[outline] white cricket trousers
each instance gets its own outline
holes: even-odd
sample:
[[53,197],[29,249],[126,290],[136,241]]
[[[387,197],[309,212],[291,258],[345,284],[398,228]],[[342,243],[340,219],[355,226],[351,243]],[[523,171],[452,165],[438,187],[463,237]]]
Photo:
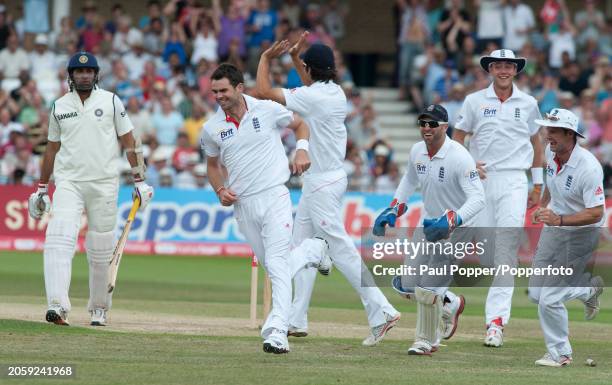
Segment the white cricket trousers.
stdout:
[[597,246],[600,233],[598,227],[571,228],[545,227],[542,231],[532,265],[537,268],[544,268],[550,265],[557,267],[561,266],[573,268],[574,272],[573,277],[549,276],[541,278],[530,278],[529,287],[529,298],[538,305],[538,314],[546,346],[553,359],[558,360],[561,355],[572,356],[572,350],[569,340],[569,334],[568,313],[564,303],[573,299],[584,301],[588,299],[591,293],[590,274],[585,273],[585,268]]
[[[507,171],[487,171],[486,179],[482,180],[485,192],[486,205],[476,220],[476,225],[484,230],[495,228],[495,242],[488,242],[485,246],[485,257],[492,259],[492,265],[497,266],[504,264],[512,266],[516,266],[518,262],[518,250],[520,239],[524,226],[528,195],[528,182],[525,172],[520,170],[511,170]],[[485,320],[487,325],[500,316],[504,325],[509,321],[510,317],[512,297],[514,289],[514,278],[511,276],[495,277],[488,293],[485,309]]]
[[91,312],[95,308],[110,309],[112,296],[107,293],[109,274],[109,265],[115,242],[114,232],[117,213],[118,177],[93,181],[58,181],[53,197],[49,223],[47,227],[44,251],[44,269],[45,283],[48,305],[59,305],[67,312],[71,310],[71,304],[68,296],[70,284],[72,261],[76,248],[82,213],[86,212],[88,227],[85,244],[89,266],[89,280],[90,294],[88,308]]
[[[370,327],[377,326],[386,322],[385,312],[393,317],[399,312],[391,305],[378,287],[362,287],[362,274],[369,277],[368,281],[373,282],[369,272],[352,240],[345,230],[342,213],[342,199],[347,187],[347,176],[343,169],[322,173],[313,173],[305,175],[302,192],[295,219],[292,244],[300,244],[305,239],[315,236],[322,237],[329,242],[331,258],[335,266],[347,279],[359,295],[366,311]],[[307,329],[307,313],[316,277],[316,269],[308,268],[300,271],[296,274],[294,281],[295,289],[290,321],[291,326]]]
[[242,233],[251,247],[258,260],[270,277],[272,289],[272,309],[262,328],[261,335],[265,340],[273,328],[286,332],[288,328],[288,319],[290,314],[292,293],[291,279],[298,271],[306,266],[317,266],[326,247],[323,241],[315,239],[306,239],[297,247],[291,250],[291,238],[293,226],[292,206],[288,189],[282,185],[267,190],[238,200],[234,205],[234,216]]

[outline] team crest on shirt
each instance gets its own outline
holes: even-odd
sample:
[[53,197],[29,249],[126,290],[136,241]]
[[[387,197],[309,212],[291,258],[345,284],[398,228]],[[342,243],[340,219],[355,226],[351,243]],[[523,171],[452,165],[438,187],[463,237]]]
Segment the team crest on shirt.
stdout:
[[252,122],[255,132],[260,132],[261,130],[260,122],[259,121],[257,117],[254,117],[252,120]]
[[438,177],[440,182],[443,182],[444,180],[445,173],[445,169],[444,167],[440,167]]
[[573,176],[571,175],[569,175],[566,180],[565,187],[566,190],[569,190],[571,187],[573,180]]
[[554,177],[554,169],[549,165],[551,164],[546,164],[546,173],[547,175],[552,177],[553,175]]
[[514,118],[516,121],[520,121],[521,117],[521,113],[520,108],[515,108],[514,114]]
[[219,133],[221,141],[225,141],[225,140],[230,138],[233,137],[234,133],[234,128],[227,128],[229,129],[220,130]]
[[416,170],[417,174],[421,175],[425,175],[427,171],[427,166],[424,164],[420,163],[416,163]]
[[101,117],[103,114],[103,110],[99,108],[95,110],[94,113],[96,117]]

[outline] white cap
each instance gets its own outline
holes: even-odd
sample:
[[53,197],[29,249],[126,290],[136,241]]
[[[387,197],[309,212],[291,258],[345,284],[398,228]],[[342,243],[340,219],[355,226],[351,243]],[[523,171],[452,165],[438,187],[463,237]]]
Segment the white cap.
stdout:
[[380,144],[376,146],[374,150],[374,155],[377,156],[381,156],[385,157],[389,156],[390,152],[389,148],[385,145]]
[[581,127],[579,127],[579,120],[577,116],[572,112],[566,109],[554,108],[551,112],[546,114],[544,119],[536,119],[535,123],[542,126],[553,127],[557,127],[567,129],[572,131],[576,133],[580,137],[584,138],[583,131]]
[[193,170],[193,174],[197,176],[206,176],[207,174],[207,168],[205,164],[200,163],[195,166]]
[[34,41],[36,45],[48,45],[48,36],[47,38],[46,34],[40,33],[38,34],[37,34]]
[[133,28],[128,32],[126,40],[127,40],[128,45],[133,46],[142,46],[144,41],[144,38],[142,32],[138,30]]

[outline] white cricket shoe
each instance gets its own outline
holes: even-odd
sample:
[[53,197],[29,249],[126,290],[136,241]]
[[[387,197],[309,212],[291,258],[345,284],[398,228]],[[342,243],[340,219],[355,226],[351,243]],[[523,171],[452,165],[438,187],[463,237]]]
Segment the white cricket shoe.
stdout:
[[269,353],[279,354],[288,353],[290,350],[288,341],[287,337],[287,333],[277,329],[273,329],[267,339],[264,340],[263,347],[264,352]]
[[570,365],[572,361],[572,356],[561,355],[558,361],[553,359],[549,352],[546,352],[543,357],[535,361],[535,366],[557,367],[561,367]]
[[307,329],[303,328],[299,328],[294,326],[289,326],[287,334],[288,336],[297,337],[306,337],[308,334]]
[[401,317],[401,313],[398,312],[394,317],[386,313],[385,312],[386,322],[375,327],[371,328],[371,334],[367,338],[362,341],[362,346],[374,346],[383,340],[387,332],[397,324]]
[[465,304],[465,299],[463,295],[459,295],[457,301],[447,303],[446,302],[442,308],[442,315],[441,332],[443,339],[450,339],[454,334],[457,328],[459,316],[461,315],[464,310]]
[[484,340],[484,345],[490,347],[501,347],[503,344],[503,332],[502,319],[498,318],[493,320],[488,327],[486,336]]
[[106,326],[107,323],[106,310],[101,308],[97,308],[90,312],[91,316],[91,320],[90,325],[93,326]]
[[412,346],[408,349],[408,355],[421,355],[431,356],[433,352],[437,351],[437,347],[433,347],[432,345],[425,341],[421,340],[417,341],[415,341]]
[[57,304],[52,304],[48,309],[45,317],[47,322],[53,323],[57,325],[69,326],[67,319],[67,313],[61,306]]
[[587,320],[591,320],[595,318],[599,312],[600,305],[599,296],[603,293],[604,282],[601,276],[597,276],[592,278],[590,282],[592,286],[591,291],[591,295],[584,303],[585,309],[584,307],[585,319]]
[[321,259],[317,267],[319,273],[325,276],[329,275],[332,269],[333,264],[330,256],[329,255],[329,246],[328,242],[324,239],[320,237],[316,237],[314,238],[324,242],[324,244]]

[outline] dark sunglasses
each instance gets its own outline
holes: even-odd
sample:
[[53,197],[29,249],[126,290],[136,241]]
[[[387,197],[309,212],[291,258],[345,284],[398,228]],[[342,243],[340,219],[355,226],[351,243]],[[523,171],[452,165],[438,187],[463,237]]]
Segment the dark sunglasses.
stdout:
[[436,128],[440,126],[441,124],[445,124],[448,122],[441,122],[435,121],[423,120],[419,119],[418,122],[418,123],[420,127],[424,127],[427,125],[431,128]]

